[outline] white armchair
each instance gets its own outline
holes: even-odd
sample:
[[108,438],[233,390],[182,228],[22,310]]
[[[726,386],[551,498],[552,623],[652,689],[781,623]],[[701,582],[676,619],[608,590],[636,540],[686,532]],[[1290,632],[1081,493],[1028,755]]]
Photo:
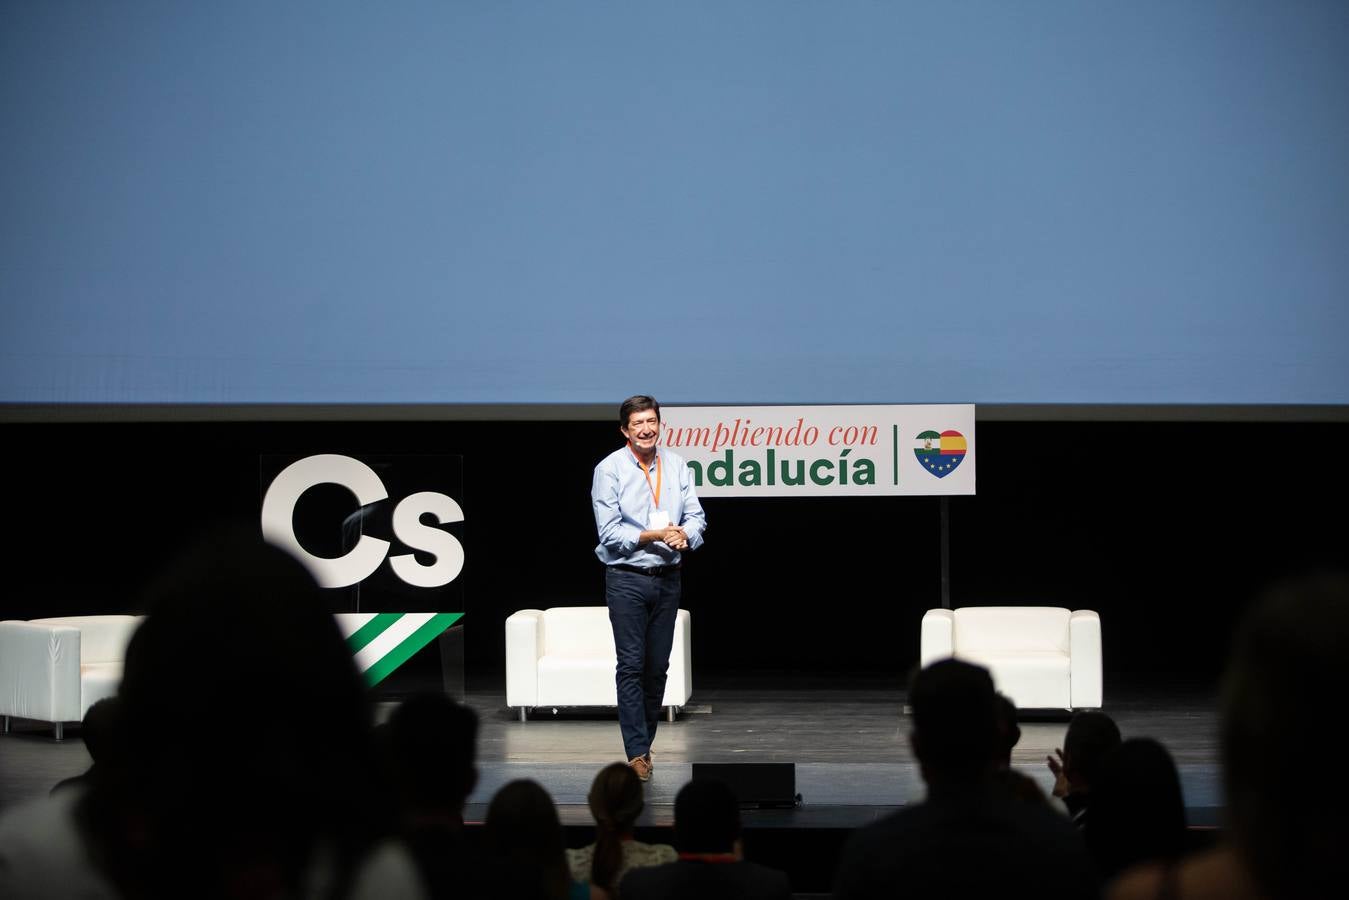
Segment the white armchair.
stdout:
[[1019,709],[1093,709],[1102,706],[1103,684],[1100,619],[1096,611],[1043,607],[966,607],[958,609],[931,609],[924,615],[921,632],[920,662],[922,666],[950,656],[988,667],[998,690],[1008,696]]
[[[615,647],[607,607],[564,607],[545,610],[528,609],[514,613],[505,622],[507,705],[518,709],[521,721],[525,720],[529,709],[537,707],[617,707]],[[692,691],[690,621],[689,611],[681,609],[677,613],[663,705],[671,722],[679,709],[687,703]]]
[[117,692],[121,680],[126,648],[142,617],[126,615],[98,615],[0,622],[0,709],[4,730],[8,731],[11,717],[50,722],[56,739],[62,740],[64,722],[79,722],[92,704]]

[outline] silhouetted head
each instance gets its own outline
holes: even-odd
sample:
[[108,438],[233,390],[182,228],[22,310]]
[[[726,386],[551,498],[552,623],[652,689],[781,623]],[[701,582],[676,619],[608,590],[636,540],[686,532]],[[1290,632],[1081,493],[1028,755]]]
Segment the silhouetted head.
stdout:
[[251,530],[224,533],[171,567],[146,595],[146,618],[129,643],[120,693],[127,751],[121,802],[134,810],[144,830],[151,893],[172,892],[189,883],[226,895],[274,881],[295,889],[320,850],[335,852],[340,866],[353,864],[386,823],[371,779],[375,764],[365,687],[321,591],[300,564]]
[[1344,816],[1349,790],[1332,762],[1347,740],[1342,706],[1349,693],[1349,667],[1344,660],[1349,643],[1349,575],[1332,574],[1306,577],[1274,587],[1248,614],[1238,630],[1224,681],[1221,704],[1221,744],[1229,821],[1233,840],[1262,887],[1271,896],[1332,896],[1342,892],[1342,855],[1349,842],[1349,821]]
[[957,659],[945,659],[932,664],[918,672],[910,682],[909,695],[913,724],[910,738],[928,784],[935,782],[978,780],[986,776],[993,768],[998,739],[995,693],[991,677],[986,669]]
[[1085,840],[1103,877],[1112,878],[1130,866],[1146,861],[1176,859],[1185,851],[1187,831],[1184,803],[1178,771],[1171,756],[1161,744],[1149,737],[1125,740],[1102,759],[1092,782],[1090,814],[1086,821]]
[[1104,758],[1121,744],[1121,733],[1113,718],[1098,710],[1076,713],[1070,721],[1064,740],[1063,752],[1064,772],[1073,791],[1084,792],[1092,790],[1097,773]]
[[82,720],[81,733],[87,750],[96,765],[108,755],[119,757],[123,756],[115,747],[123,739],[121,720],[122,715],[120,699],[115,696],[101,699],[90,706]]
[[121,703],[117,696],[104,698],[92,704],[85,713],[81,725],[81,736],[92,761],[90,767],[79,775],[64,779],[51,788],[52,795],[71,789],[81,790],[87,788],[81,801],[82,806],[87,807],[89,795],[116,793],[125,781],[126,757],[125,734],[122,722]]
[[531,780],[515,780],[503,786],[491,800],[484,824],[484,846],[488,859],[487,891],[493,896],[510,897],[565,897],[571,879],[565,856],[565,841],[559,818],[551,797],[541,785]]
[[592,861],[590,881],[612,891],[623,861],[622,840],[630,834],[638,817],[644,808],[643,786],[636,773],[626,763],[616,762],[601,769],[594,779],[588,797],[588,804],[597,825],[597,834]]
[[741,822],[738,800],[731,788],[722,782],[710,779],[695,779],[686,784],[677,794],[675,802],[675,837],[679,850],[686,853],[736,853],[741,831]]
[[626,763],[616,762],[606,766],[596,775],[588,795],[588,805],[598,825],[602,828],[620,833],[630,831],[645,806],[642,785],[635,772]]
[[392,779],[399,793],[404,811],[411,815],[462,817],[464,803],[477,782],[476,745],[479,723],[476,713],[442,693],[425,693],[409,697],[394,710],[381,730]]
[[1022,735],[1019,727],[1017,710],[1010,698],[1001,693],[997,693],[994,700],[998,740],[995,752],[995,759],[1000,768],[1010,768],[1012,752]]

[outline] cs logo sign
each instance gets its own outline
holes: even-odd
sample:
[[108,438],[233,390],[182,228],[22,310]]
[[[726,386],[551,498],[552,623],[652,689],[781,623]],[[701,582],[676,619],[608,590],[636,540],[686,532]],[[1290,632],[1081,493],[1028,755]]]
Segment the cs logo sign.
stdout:
[[[343,455],[323,454],[300,459],[286,467],[269,486],[262,501],[261,526],[265,540],[291,553],[304,564],[322,588],[339,588],[357,584],[372,575],[386,559],[391,542],[363,534],[349,552],[338,558],[315,557],[303,548],[295,534],[293,518],[296,505],[304,491],[321,484],[337,484],[349,490],[363,507],[387,499],[389,494],[376,472],[361,461]],[[464,515],[457,501],[441,493],[418,492],[403,498],[393,510],[392,527],[397,538],[407,546],[434,556],[434,563],[423,566],[412,553],[391,556],[388,563],[399,579],[415,587],[440,587],[453,581],[462,571],[465,557],[462,543],[453,535],[420,522],[423,514],[431,514],[440,525],[464,521]]]

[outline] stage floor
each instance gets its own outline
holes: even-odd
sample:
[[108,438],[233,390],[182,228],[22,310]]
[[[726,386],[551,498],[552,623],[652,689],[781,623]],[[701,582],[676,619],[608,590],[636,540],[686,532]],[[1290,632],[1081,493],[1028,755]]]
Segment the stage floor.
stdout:
[[[923,797],[922,779],[907,742],[908,724],[900,688],[875,679],[826,682],[739,677],[707,680],[674,723],[662,722],[654,750],[656,771],[648,790],[648,808],[640,825],[668,827],[676,791],[688,780],[693,762],[795,762],[798,792],[804,801],[799,809],[747,811],[746,827],[832,829],[856,827]],[[479,751],[480,781],[469,802],[468,817],[479,821],[493,792],[513,778],[534,778],[551,792],[567,825],[590,825],[584,797],[599,767],[623,756],[613,712],[537,710],[524,724],[504,704],[504,689],[493,686],[471,690],[466,700],[481,716]],[[1178,764],[1191,826],[1216,826],[1221,802],[1214,692],[1166,683],[1141,686],[1108,685],[1106,711],[1117,720],[1125,737],[1154,737],[1170,750]],[[67,739],[57,744],[39,723],[16,720],[9,735],[0,736],[0,810],[46,793],[56,781],[83,771],[90,763],[77,727],[67,727]],[[1013,764],[1048,790],[1052,783],[1044,758],[1062,744],[1067,716],[1023,718],[1021,740],[1014,752]],[[235,727],[247,727],[247,717],[232,718]],[[392,704],[383,703],[378,713],[385,716]]]

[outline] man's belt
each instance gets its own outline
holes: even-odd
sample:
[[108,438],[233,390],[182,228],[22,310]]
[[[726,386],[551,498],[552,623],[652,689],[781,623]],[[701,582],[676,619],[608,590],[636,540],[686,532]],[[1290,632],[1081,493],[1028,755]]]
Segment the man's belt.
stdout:
[[647,567],[619,563],[611,565],[611,568],[634,573],[651,577],[661,577],[680,572],[680,564],[662,565]]

